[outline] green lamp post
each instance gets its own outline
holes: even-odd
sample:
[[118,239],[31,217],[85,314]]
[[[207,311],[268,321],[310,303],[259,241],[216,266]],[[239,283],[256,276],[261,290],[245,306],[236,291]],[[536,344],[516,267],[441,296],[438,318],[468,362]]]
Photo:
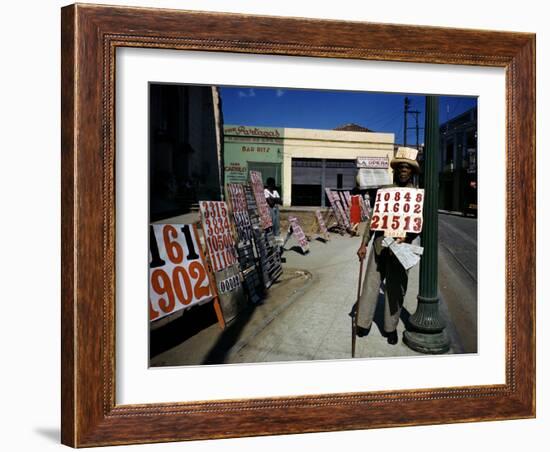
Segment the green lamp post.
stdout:
[[421,240],[424,250],[420,265],[420,279],[417,310],[410,318],[411,330],[404,333],[403,340],[408,347],[418,352],[430,354],[439,354],[446,353],[450,347],[449,341],[445,332],[445,324],[440,315],[439,310],[438,281],[438,171],[439,143],[438,96],[426,96],[425,123],[424,182],[425,183],[424,222]]

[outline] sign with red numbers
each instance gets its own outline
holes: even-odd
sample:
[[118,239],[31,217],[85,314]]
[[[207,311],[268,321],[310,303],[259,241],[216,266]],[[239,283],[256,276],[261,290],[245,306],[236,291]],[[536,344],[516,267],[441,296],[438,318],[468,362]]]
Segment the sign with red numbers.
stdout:
[[204,236],[214,272],[218,272],[236,263],[237,259],[234,240],[229,223],[229,214],[227,204],[223,201],[200,201],[200,207]]
[[270,212],[269,207],[265,198],[264,192],[264,188],[262,180],[262,173],[255,171],[249,171],[250,176],[251,186],[257,206],[261,224],[263,229],[266,229],[272,226],[272,221]]
[[309,244],[304,232],[299,223],[298,217],[290,216],[288,217],[289,223],[289,229],[292,233],[298,242],[304,254],[309,251]]
[[157,224],[149,226],[149,244],[150,248],[149,261],[149,313],[150,321],[156,320],[199,303],[207,302],[215,296],[212,289],[210,278],[198,239],[195,225],[189,224]]
[[244,188],[242,184],[227,184],[227,189],[230,201],[231,201],[232,213],[237,230],[239,241],[248,241],[252,239],[252,226],[250,220]]
[[316,210],[315,213],[316,218],[318,225],[318,229],[321,233],[322,236],[327,240],[329,239],[329,235],[328,230],[325,223],[320,210]]
[[372,214],[370,229],[384,231],[384,236],[397,237],[403,237],[408,233],[421,233],[423,221],[422,216],[424,196],[424,190],[421,189],[396,187],[394,188],[380,189],[377,191],[374,208]]

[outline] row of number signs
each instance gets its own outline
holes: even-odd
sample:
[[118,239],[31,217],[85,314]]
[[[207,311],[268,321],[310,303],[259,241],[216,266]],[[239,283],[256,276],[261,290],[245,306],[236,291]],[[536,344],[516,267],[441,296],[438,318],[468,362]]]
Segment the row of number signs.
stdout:
[[[184,310],[196,305],[208,302],[217,296],[237,289],[241,284],[239,273],[218,281],[218,289],[214,288],[216,279],[210,272],[198,238],[198,232],[195,224],[158,224],[150,226],[149,281],[149,316],[151,321],[160,319],[178,311]],[[224,217],[224,209],[227,216],[227,207],[222,205],[200,206],[203,214],[203,230],[207,249],[213,269],[216,273],[236,265],[236,254],[228,223]]]
[[384,231],[384,236],[397,237],[403,237],[408,233],[421,233],[423,222],[422,218],[424,195],[424,190],[422,189],[399,187],[394,188],[380,189],[377,192],[371,220],[370,229],[375,230]]
[[[219,281],[217,293],[214,284],[214,278],[207,270],[207,264],[200,245],[195,225],[158,224],[150,226],[150,277],[149,304],[150,320],[156,320],[183,309],[209,301],[219,294],[232,291],[241,286],[240,275],[234,275]],[[226,203],[222,201],[201,201],[200,206],[203,234],[212,269],[216,274],[236,265],[238,261]],[[231,184],[229,188],[231,194],[233,219],[240,237],[250,240],[252,230],[248,214],[245,194],[242,185]],[[260,173],[251,172],[251,184],[254,189],[263,228],[271,226],[271,218],[263,193],[263,186]]]

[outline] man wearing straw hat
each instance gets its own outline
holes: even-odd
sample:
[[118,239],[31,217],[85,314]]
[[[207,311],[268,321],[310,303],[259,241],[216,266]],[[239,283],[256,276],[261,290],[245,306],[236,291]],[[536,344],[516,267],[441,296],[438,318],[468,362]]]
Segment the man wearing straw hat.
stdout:
[[[367,244],[371,241],[373,249],[368,258],[366,275],[359,301],[356,307],[357,336],[365,336],[369,333],[372,323],[382,283],[385,293],[383,335],[387,338],[387,342],[393,345],[398,342],[398,336],[396,330],[408,284],[408,273],[389,248],[382,247],[383,231],[375,231],[373,235],[367,225],[364,233],[360,247],[357,253],[361,262],[367,255]],[[415,188],[413,181],[414,175],[419,173],[419,166],[416,159],[417,149],[400,147],[390,164],[393,170],[393,178],[394,186]],[[399,242],[411,243],[419,234],[407,233],[405,237],[395,239]]]

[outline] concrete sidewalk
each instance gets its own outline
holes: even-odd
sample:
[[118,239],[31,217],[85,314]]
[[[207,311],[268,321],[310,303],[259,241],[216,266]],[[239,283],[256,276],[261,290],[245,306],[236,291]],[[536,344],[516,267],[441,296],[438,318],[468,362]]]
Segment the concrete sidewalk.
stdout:
[[[313,360],[351,358],[351,318],[349,314],[356,300],[357,288],[359,277],[359,263],[356,253],[360,243],[360,238],[331,234],[331,241],[326,243],[316,240],[310,241],[310,251],[306,256],[292,250],[285,252],[287,265],[305,269],[312,274],[312,283],[306,292],[281,314],[277,320],[268,326],[255,338],[253,343],[241,350],[238,362]],[[399,342],[395,345],[389,345],[380,332],[383,318],[383,304],[376,307],[375,322],[368,337],[357,338],[356,357],[410,356],[419,354],[406,347],[401,340],[404,324],[402,320],[398,324]],[[405,303],[404,315],[406,319],[406,311],[413,312],[416,308],[416,296],[418,289],[418,268],[411,270],[408,296]],[[255,350],[254,354],[248,353],[246,349]],[[286,247],[292,247],[292,241]]]
[[[263,305],[246,309],[222,332],[217,325],[212,325],[181,344],[151,359],[151,366],[197,364],[270,362],[351,358],[351,318],[349,314],[356,300],[359,266],[356,252],[360,243],[360,238],[331,234],[331,241],[324,243],[319,240],[311,240],[309,253],[303,255],[294,248],[293,238],[289,241],[285,254],[284,273],[279,282],[271,288]],[[401,339],[409,314],[415,312],[417,304],[419,265],[409,272],[409,287],[398,329],[399,341],[396,345],[390,345],[381,333],[383,321],[383,302],[377,306],[374,323],[368,336],[357,338],[356,358],[409,356],[420,355],[407,347]],[[455,350],[451,344],[451,353]]]

